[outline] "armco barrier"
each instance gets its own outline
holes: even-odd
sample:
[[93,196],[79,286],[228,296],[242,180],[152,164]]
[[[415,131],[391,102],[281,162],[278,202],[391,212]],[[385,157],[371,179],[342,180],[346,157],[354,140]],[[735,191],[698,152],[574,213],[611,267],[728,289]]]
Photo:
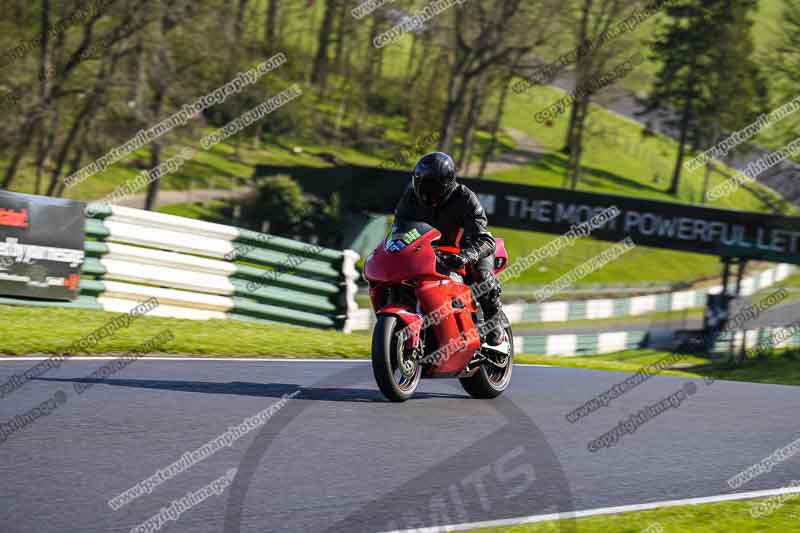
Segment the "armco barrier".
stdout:
[[640,331],[630,332],[623,331],[619,332],[592,334],[556,334],[536,336],[532,335],[514,336],[515,353],[522,353],[552,356],[576,356],[591,355],[654,347],[668,347],[672,337],[671,332],[661,331]]
[[715,354],[722,354],[737,353],[742,350],[756,351],[760,345],[767,350],[776,349],[795,348],[800,347],[800,328],[774,327],[766,327],[754,330],[747,330],[727,331],[722,333],[717,340],[714,350]]
[[[622,331],[586,334],[556,334],[537,336],[514,336],[515,353],[522,353],[566,357],[596,355],[641,349],[670,350],[673,346],[675,332],[668,330],[650,330],[646,331]],[[716,341],[713,352],[716,357],[738,352],[742,350],[755,351],[760,346],[765,346],[771,349],[800,348],[800,328],[795,329],[772,327],[755,330],[723,332]],[[773,346],[772,339],[779,339]]]
[[[705,307],[707,294],[719,294],[722,289],[721,285],[701,289],[677,291],[671,293],[655,294],[628,298],[580,300],[547,302],[539,304],[510,304],[503,307],[511,323],[530,322],[563,322],[575,320],[589,320],[635,316],[655,312],[670,312]],[[741,292],[742,296],[749,296],[760,290],[786,279],[795,269],[794,265],[781,264],[742,280]]]
[[[576,320],[590,320],[636,316],[653,312],[670,312],[705,307],[707,294],[719,294],[722,289],[721,285],[705,288],[627,298],[579,300],[546,302],[538,304],[518,303],[504,305],[504,310],[511,324],[527,322],[564,322]],[[797,268],[793,265],[781,264],[742,280],[741,295],[747,296],[781,281],[787,278]],[[374,315],[370,309],[360,309],[353,317],[353,329],[370,329],[374,324]]]
[[[358,255],[351,251],[337,251],[279,237],[212,223],[124,207],[92,204],[87,208],[85,256],[80,286],[80,299],[62,306],[93,308],[125,313],[143,300],[156,296],[161,304],[149,314],[188,319],[237,319],[266,321],[350,331],[352,314],[357,310],[355,299]],[[0,298],[0,303],[20,304],[18,300]],[[37,305],[55,305],[52,301]]]

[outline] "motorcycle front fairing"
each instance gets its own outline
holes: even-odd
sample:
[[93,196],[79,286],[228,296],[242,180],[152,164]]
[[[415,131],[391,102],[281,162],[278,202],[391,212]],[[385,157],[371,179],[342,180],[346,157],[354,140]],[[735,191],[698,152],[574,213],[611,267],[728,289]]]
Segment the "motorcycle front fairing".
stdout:
[[460,374],[481,346],[472,315],[478,311],[470,286],[448,280],[424,283],[416,291],[420,308],[428,319],[429,329],[437,340],[435,353],[440,356],[434,359],[426,377],[452,377]]
[[437,271],[436,255],[432,243],[441,238],[441,233],[428,224],[417,222],[404,222],[398,221],[392,226],[392,231],[383,244],[377,248],[367,259],[364,270],[364,276],[371,284],[388,283],[402,283],[412,280],[424,280],[449,279]]
[[[428,318],[429,330],[435,337],[437,353],[446,355],[429,367],[428,377],[450,377],[459,374],[480,347],[472,316],[478,311],[470,288],[462,283],[456,283],[450,276],[438,272],[436,254],[432,244],[442,236],[439,231],[424,223],[399,221],[393,225],[391,233],[382,246],[377,249],[368,257],[364,271],[365,278],[370,282],[370,296],[377,314],[393,314],[408,326],[411,334],[407,341],[408,348],[416,345],[422,323],[418,310]],[[389,286],[403,284],[412,286],[418,303],[418,309],[392,301],[388,296]],[[475,335],[465,335],[472,331]]]
[[447,279],[436,270],[436,257],[432,243],[441,237],[440,232],[427,224],[415,222],[398,222],[393,225],[392,230],[386,240],[367,259],[364,269],[364,276],[370,284],[370,299],[377,315],[395,315],[408,329],[409,334],[406,340],[406,346],[411,349],[418,345],[422,323],[422,317],[414,306],[409,303],[393,301],[390,295],[393,286],[400,285],[413,281],[415,285],[423,283],[422,279]]

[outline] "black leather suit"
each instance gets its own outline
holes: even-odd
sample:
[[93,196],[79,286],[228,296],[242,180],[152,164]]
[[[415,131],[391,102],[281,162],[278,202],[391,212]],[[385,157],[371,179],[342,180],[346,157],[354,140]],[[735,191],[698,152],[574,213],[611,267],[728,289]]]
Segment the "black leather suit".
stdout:
[[[478,259],[467,269],[471,284],[485,284],[492,288],[483,294],[476,294],[487,322],[493,320],[501,310],[501,287],[493,273],[496,246],[494,238],[489,231],[486,214],[476,194],[462,184],[457,184],[455,189],[441,205],[433,208],[420,203],[411,185],[406,189],[395,210],[396,218],[411,221],[422,221],[438,229],[442,234],[441,245],[460,247],[464,256]],[[499,325],[505,326],[504,320]]]

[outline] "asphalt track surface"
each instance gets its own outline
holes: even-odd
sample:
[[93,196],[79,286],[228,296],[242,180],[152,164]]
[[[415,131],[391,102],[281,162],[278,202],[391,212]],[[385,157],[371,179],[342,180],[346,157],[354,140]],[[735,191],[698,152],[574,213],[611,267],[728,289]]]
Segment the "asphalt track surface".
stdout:
[[[12,433],[0,446],[0,521],[3,533],[128,532],[189,491],[196,491],[235,467],[238,471],[232,485],[168,522],[162,530],[194,532],[332,531],[367,532],[449,524],[733,493],[725,480],[798,438],[797,415],[800,397],[793,387],[655,377],[576,423],[569,423],[564,415],[627,376],[619,373],[517,365],[509,394],[496,401],[472,400],[451,380],[423,381],[417,397],[404,404],[386,403],[377,391],[367,362],[322,362],[191,360],[139,360],[107,379],[84,378],[108,360],[70,360],[0,399],[0,419],[6,421],[63,391],[66,398],[53,412]],[[260,427],[114,512],[107,501],[170,464],[296,390],[301,391]],[[611,447],[591,453],[586,445],[634,412],[688,386],[697,390],[677,408],[666,411]],[[800,455],[741,487],[738,492],[781,488],[800,478]],[[34,360],[0,361],[1,381],[34,365]],[[78,396],[74,383],[95,384]],[[572,521],[566,520],[561,531],[572,531]]]

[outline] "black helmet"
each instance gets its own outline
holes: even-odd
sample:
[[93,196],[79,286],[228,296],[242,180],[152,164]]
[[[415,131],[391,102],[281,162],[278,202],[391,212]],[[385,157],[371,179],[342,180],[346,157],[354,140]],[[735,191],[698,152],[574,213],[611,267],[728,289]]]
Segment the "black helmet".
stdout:
[[443,204],[456,188],[456,171],[454,162],[450,156],[442,152],[433,152],[424,156],[417,162],[413,171],[413,187],[416,195],[423,204],[431,207]]

